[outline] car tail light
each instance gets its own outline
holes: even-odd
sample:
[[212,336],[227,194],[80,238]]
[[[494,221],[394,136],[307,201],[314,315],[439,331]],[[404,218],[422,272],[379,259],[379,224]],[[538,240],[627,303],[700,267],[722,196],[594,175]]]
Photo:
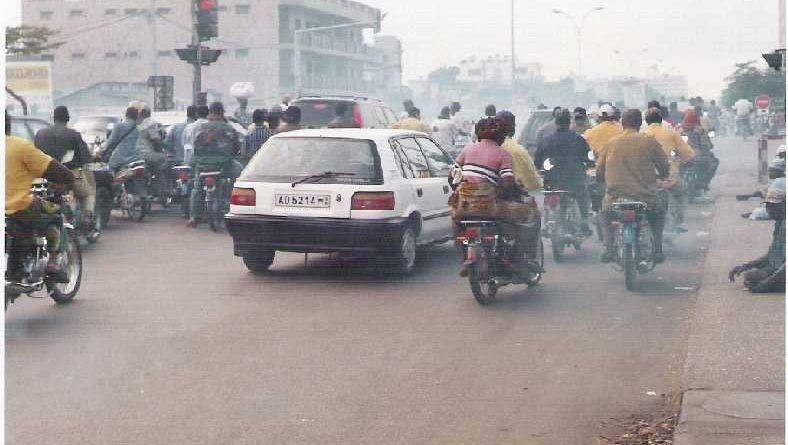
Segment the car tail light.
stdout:
[[560,196],[556,194],[547,194],[544,198],[544,202],[545,206],[555,207],[559,205],[560,205]]
[[623,210],[625,211],[621,211],[621,221],[624,222],[633,222],[637,220],[637,212],[633,210]]
[[360,128],[364,128],[364,120],[361,112],[361,108],[360,105],[356,104],[353,109],[354,119]]
[[231,204],[238,206],[256,206],[256,193],[254,189],[244,188],[233,188],[231,199]]
[[212,176],[209,176],[205,178],[204,182],[206,187],[215,187],[216,183],[216,178]]
[[351,210],[394,210],[395,206],[395,198],[393,192],[358,192],[352,196]]
[[178,180],[182,181],[180,182],[185,182],[189,181],[190,177],[189,173],[185,171],[183,171],[178,174]]

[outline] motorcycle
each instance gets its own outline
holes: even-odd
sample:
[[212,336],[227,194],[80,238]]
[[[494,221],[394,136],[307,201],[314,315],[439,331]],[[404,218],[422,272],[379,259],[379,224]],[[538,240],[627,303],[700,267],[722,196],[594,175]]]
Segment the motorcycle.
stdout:
[[111,218],[111,211],[114,207],[113,189],[114,175],[108,164],[100,161],[99,155],[102,143],[101,138],[97,137],[92,149],[93,157],[99,161],[88,164],[86,167],[92,171],[95,181],[96,188],[95,209],[95,225],[98,231],[102,231],[108,226]]
[[59,282],[46,274],[46,270],[50,254],[47,248],[46,228],[34,226],[32,230],[9,218],[6,219],[5,238],[6,271],[5,276],[5,307],[23,295],[33,296],[36,292],[45,291],[58,305],[72,301],[80,287],[82,275],[82,262],[81,253],[75,229],[68,221],[70,210],[63,202],[64,194],[50,193],[47,181],[40,178],[34,182],[32,191],[39,199],[48,201],[59,206],[56,215],[51,215],[60,232],[60,254],[58,260],[66,273],[65,282]]
[[[543,272],[534,272],[529,269],[515,271],[514,262],[516,240],[507,235],[499,222],[484,220],[464,220],[460,223],[460,235],[456,238],[462,247],[465,260],[464,264],[468,271],[469,283],[473,294],[478,303],[486,306],[495,300],[498,289],[511,284],[525,284],[529,286],[536,286],[542,281]],[[534,260],[543,271],[544,262],[544,250],[541,238],[537,232],[536,236],[537,242]],[[537,231],[538,223],[532,223],[532,227]]]
[[735,121],[736,123],[736,135],[741,136],[744,141],[746,141],[748,137],[752,136],[753,132],[750,119],[750,116],[737,116]]
[[187,165],[175,165],[172,169],[175,182],[171,193],[174,201],[180,203],[182,213],[187,219],[189,215],[190,196],[192,188],[191,173],[191,167]]
[[653,270],[656,265],[653,259],[654,236],[646,217],[646,203],[631,201],[622,201],[614,203],[610,212],[610,220],[614,230],[614,252],[616,253],[615,268],[625,273],[625,282],[627,290],[633,290],[637,273],[645,274]]
[[[562,262],[564,251],[570,245],[578,251],[582,249],[582,244],[587,237],[581,231],[582,218],[579,206],[576,200],[570,192],[551,188],[546,184],[544,193],[544,231],[543,236],[550,239],[553,257],[556,262]],[[544,164],[543,177],[554,167],[549,159]]]
[[146,166],[145,161],[140,160],[131,163],[114,177],[115,191],[114,195],[115,201],[115,206],[132,219],[139,222],[150,212],[152,198],[148,192],[150,179],[146,171]]
[[194,186],[198,191],[200,198],[197,202],[202,202],[202,208],[197,210],[196,214],[201,215],[203,220],[207,220],[212,231],[218,231],[222,229],[224,222],[224,216],[229,212],[230,200],[232,193],[233,181],[225,176],[219,167],[209,168],[204,171],[201,171],[196,179]]

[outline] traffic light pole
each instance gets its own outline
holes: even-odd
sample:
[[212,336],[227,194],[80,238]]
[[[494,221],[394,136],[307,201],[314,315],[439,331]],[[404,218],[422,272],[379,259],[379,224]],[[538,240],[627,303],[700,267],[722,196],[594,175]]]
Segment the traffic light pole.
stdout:
[[193,103],[195,106],[198,102],[199,95],[202,89],[202,81],[201,77],[202,63],[202,47],[197,29],[197,9],[196,4],[192,1],[192,25],[193,23],[192,32],[192,43],[196,49],[196,59],[193,64]]

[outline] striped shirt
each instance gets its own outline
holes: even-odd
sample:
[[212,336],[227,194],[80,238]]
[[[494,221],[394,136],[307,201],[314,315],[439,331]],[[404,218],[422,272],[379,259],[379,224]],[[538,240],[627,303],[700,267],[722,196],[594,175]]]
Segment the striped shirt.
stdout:
[[487,181],[497,185],[503,179],[509,177],[514,179],[513,164],[513,158],[508,152],[490,140],[485,140],[480,142],[470,145],[463,150],[457,159],[457,168],[461,168],[463,180],[472,183],[480,183]]
[[248,158],[251,158],[271,136],[271,130],[264,125],[254,127],[256,128],[247,135],[243,149],[243,155]]

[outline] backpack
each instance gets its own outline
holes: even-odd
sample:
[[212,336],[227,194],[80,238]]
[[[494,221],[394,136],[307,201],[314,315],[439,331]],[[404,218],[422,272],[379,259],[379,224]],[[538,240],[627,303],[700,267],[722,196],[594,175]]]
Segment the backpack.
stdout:
[[225,122],[216,121],[204,123],[198,126],[195,130],[193,147],[194,146],[194,155],[201,155],[216,154],[220,155],[233,156],[238,152],[239,144],[237,135],[234,129]]

